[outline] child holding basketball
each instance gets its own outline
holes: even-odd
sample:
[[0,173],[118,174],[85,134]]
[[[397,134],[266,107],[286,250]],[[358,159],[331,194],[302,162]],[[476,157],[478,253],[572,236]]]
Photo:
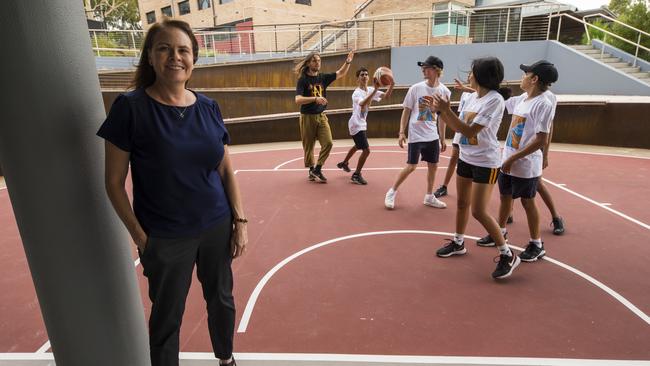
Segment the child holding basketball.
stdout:
[[407,164],[400,172],[394,184],[387,192],[385,198],[385,207],[392,210],[395,206],[395,200],[398,188],[416,168],[420,159],[427,162],[427,188],[423,203],[428,206],[439,208],[445,208],[446,204],[438,199],[432,194],[440,151],[444,151],[446,147],[443,133],[445,129],[444,123],[433,110],[432,106],[433,96],[440,95],[448,100],[451,94],[450,90],[439,81],[443,70],[443,62],[438,57],[430,56],[424,61],[416,63],[421,67],[424,80],[411,86],[408,91],[403,103],[403,110],[400,123],[398,142],[401,149],[407,141],[405,132],[408,124],[408,155]]
[[379,91],[380,81],[376,79],[374,81],[374,87],[368,87],[369,73],[365,66],[356,71],[358,87],[354,91],[352,96],[353,108],[353,112],[348,124],[350,133],[355,144],[348,152],[344,160],[338,163],[337,167],[347,172],[351,171],[348,164],[350,160],[357,150],[362,150],[362,154],[359,158],[355,171],[351,177],[351,182],[357,184],[366,185],[367,181],[362,177],[361,172],[366,160],[370,153],[366,132],[367,128],[367,124],[366,120],[370,105],[374,101],[380,101],[385,97],[389,97],[394,86],[394,82],[390,84],[386,93]]

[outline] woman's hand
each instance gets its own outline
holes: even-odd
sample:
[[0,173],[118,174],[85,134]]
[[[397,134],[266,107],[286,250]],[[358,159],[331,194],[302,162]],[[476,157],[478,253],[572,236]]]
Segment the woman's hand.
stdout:
[[147,234],[141,229],[136,232],[131,234],[133,240],[135,244],[140,251],[140,253],[144,253],[146,249],[147,242],[148,238]]
[[450,104],[449,100],[448,100],[439,94],[435,94],[433,97],[432,109],[442,112],[448,110],[450,110]]
[[510,174],[511,169],[513,162],[513,160],[509,158],[505,160],[501,167],[501,171],[505,173],[506,174]]
[[237,258],[245,253],[248,242],[247,227],[246,223],[235,222],[233,226],[233,231],[231,237],[231,248],[232,258]]

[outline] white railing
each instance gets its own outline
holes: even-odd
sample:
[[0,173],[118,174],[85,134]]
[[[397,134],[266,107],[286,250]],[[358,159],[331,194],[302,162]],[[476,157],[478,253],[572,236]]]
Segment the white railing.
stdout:
[[608,36],[619,40],[635,47],[634,59],[631,66],[636,67],[638,60],[638,54],[640,49],[650,52],[650,48],[641,45],[641,35],[650,36],[650,34],[602,14],[595,14],[590,16],[586,16],[585,18],[597,16],[600,16],[610,21],[615,22],[639,33],[636,42],[632,41],[603,28],[588,22],[586,20],[575,17],[568,14],[553,14],[550,18],[558,18],[558,22],[556,40],[560,41],[560,36],[562,24],[562,19],[565,18],[572,20],[581,24],[584,26],[585,32],[589,41],[591,41],[591,36],[589,30],[591,28],[603,33],[604,37],[601,47],[601,59],[604,54]]
[[[237,59],[247,58],[303,55],[315,49],[323,53],[336,52],[353,48],[357,49],[459,43],[507,42],[533,40],[548,40],[551,36],[552,20],[557,18],[557,40],[562,27],[562,19],[566,18],[583,23],[585,28],[592,27],[613,37],[635,45],[638,53],[640,49],[647,50],[641,43],[641,36],[649,34],[641,30],[635,43],[568,14],[559,12],[564,9],[560,4],[547,4],[457,9],[420,12],[398,13],[333,22],[274,25],[256,25],[251,30],[228,31],[196,31],[200,46],[199,55],[202,63],[226,62],[230,56],[238,56]],[[145,35],[145,31],[115,31],[93,30],[90,35],[95,53],[99,56],[138,56]],[[621,23],[614,19],[601,15],[611,21]]]

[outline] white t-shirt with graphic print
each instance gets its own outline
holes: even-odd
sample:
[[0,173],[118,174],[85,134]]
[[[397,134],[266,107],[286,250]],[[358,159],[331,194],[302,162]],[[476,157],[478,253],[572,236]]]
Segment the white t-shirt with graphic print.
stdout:
[[[502,155],[502,163],[518,151],[526,147],[534,141],[538,133],[549,133],[555,107],[552,103],[551,99],[548,94],[543,93],[529,100],[527,92],[522,95],[508,99],[505,103],[508,113],[512,113],[512,118]],[[521,158],[513,162],[509,175],[522,178],[534,178],[542,175],[543,152],[538,148],[532,153]]]
[[408,91],[404,100],[403,107],[411,109],[408,131],[408,143],[423,142],[430,142],[439,139],[437,123],[437,115],[431,111],[429,107],[421,103],[426,98],[432,98],[434,94],[439,94],[449,100],[451,92],[444,84],[440,83],[435,87],[429,87],[425,80],[411,86]]
[[[364,109],[359,105],[369,95],[374,91],[374,87],[368,87],[366,92],[360,88],[355,89],[352,95],[352,105],[353,111],[350,119],[348,123],[349,131],[350,135],[352,136],[356,135],[359,131],[363,131],[367,130],[367,123],[366,119],[368,114],[368,105]],[[378,90],[371,100],[376,101],[380,101],[383,97],[385,93]]]
[[505,107],[503,98],[497,91],[491,90],[485,95],[479,98],[478,93],[474,92],[468,95],[462,109],[459,109],[459,118],[467,124],[478,124],[483,126],[476,136],[469,138],[461,134],[459,143],[460,149],[460,159],[469,164],[481,167],[492,168],[496,168],[500,166],[501,159],[500,146],[497,138],[497,134],[503,115]]

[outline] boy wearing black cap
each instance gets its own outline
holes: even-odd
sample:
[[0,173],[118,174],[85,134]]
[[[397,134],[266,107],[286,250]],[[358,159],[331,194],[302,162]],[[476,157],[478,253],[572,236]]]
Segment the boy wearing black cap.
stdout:
[[405,132],[408,124],[408,154],[407,165],[399,174],[394,184],[387,192],[385,198],[385,208],[393,209],[398,188],[404,181],[416,168],[420,159],[427,162],[427,188],[423,203],[428,206],[439,208],[445,208],[446,204],[438,199],[432,194],[440,151],[444,151],[446,147],[444,139],[445,126],[443,121],[439,119],[432,107],[433,96],[437,94],[449,99],[451,92],[445,85],[439,82],[443,68],[443,62],[438,57],[430,56],[425,60],[417,63],[421,68],[424,80],[411,86],[408,91],[403,103],[403,111],[400,122],[398,141],[399,145],[402,149],[407,141]]
[[555,111],[555,97],[548,90],[549,86],[558,80],[558,73],[553,64],[545,60],[541,60],[531,65],[521,65],[520,69],[524,72],[520,86],[526,92],[517,97],[512,97],[505,102],[506,108],[512,115],[512,120],[502,155],[502,163],[498,181],[501,200],[499,215],[499,225],[505,237],[507,218],[511,210],[514,199],[520,198],[527,216],[530,235],[529,243],[525,251],[520,254],[520,260],[528,262],[535,261],[545,255],[545,250],[541,238],[539,226],[539,213],[535,203],[535,196],[542,173],[543,163],[543,154],[541,150],[546,145]]

